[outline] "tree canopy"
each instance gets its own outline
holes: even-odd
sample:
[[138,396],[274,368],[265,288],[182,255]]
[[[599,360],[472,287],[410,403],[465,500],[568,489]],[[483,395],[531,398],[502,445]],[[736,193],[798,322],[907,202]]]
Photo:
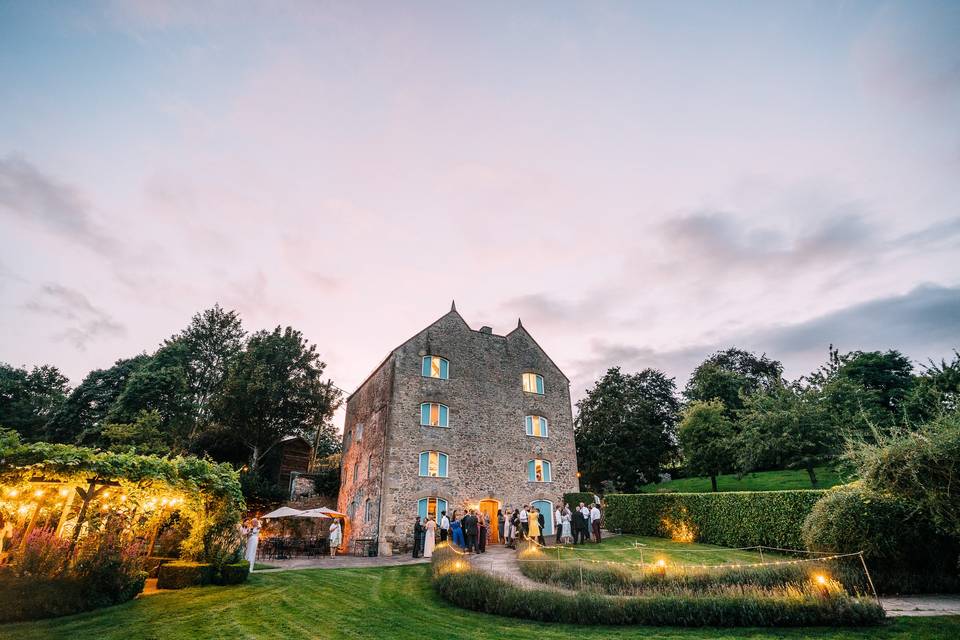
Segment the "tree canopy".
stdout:
[[722,400],[709,401],[694,401],[684,411],[679,427],[679,439],[685,458],[688,470],[693,473],[710,477],[713,491],[717,491],[716,476],[732,468],[736,458],[735,430]]

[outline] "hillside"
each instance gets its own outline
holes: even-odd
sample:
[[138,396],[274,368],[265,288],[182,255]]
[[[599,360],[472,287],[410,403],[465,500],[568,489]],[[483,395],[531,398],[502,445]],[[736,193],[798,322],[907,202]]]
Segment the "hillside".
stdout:
[[[749,473],[738,479],[735,474],[730,474],[718,476],[718,491],[769,491],[795,489],[812,489],[809,477],[805,470],[783,470],[775,471]],[[667,492],[686,493],[711,492],[711,483],[709,477],[696,477],[679,479],[661,483],[650,484],[641,488],[641,492],[650,493],[663,493]],[[825,467],[815,468],[819,489],[828,488],[845,482],[835,470]]]

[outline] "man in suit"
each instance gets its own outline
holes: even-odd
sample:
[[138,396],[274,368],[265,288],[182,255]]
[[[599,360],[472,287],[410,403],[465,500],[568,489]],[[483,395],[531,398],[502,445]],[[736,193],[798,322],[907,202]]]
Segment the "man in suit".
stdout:
[[469,510],[462,520],[462,524],[465,541],[465,550],[469,553],[475,552],[476,548],[478,531],[478,522],[477,518],[474,514],[473,510]]
[[540,533],[538,537],[538,541],[541,546],[546,546],[544,535],[545,517],[542,512],[538,509],[536,511],[539,528]]

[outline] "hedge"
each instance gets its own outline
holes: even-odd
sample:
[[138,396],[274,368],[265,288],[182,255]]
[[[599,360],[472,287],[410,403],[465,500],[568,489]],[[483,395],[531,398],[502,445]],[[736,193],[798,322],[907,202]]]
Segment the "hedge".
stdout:
[[590,492],[572,492],[563,494],[563,500],[565,504],[568,504],[572,507],[578,506],[581,501],[586,505],[590,505],[594,502],[595,494]]
[[214,568],[209,564],[183,561],[166,563],[160,566],[158,573],[157,589],[180,589],[193,586],[199,586],[209,584],[214,580]]
[[221,585],[231,585],[243,583],[248,579],[250,569],[248,560],[243,562],[222,565],[219,575],[215,576],[214,583]]
[[143,573],[132,581],[130,587],[121,592],[111,593],[104,589],[95,580],[73,577],[47,578],[30,576],[21,578],[6,576],[0,578],[0,623],[26,621],[74,614],[117,604],[131,599],[142,591],[147,574]]
[[605,525],[607,529],[647,536],[670,537],[671,525],[684,524],[693,528],[696,541],[732,547],[741,547],[761,545],[803,550],[802,528],[804,520],[817,501],[826,494],[826,490],[792,490],[788,491],[669,494],[614,494],[606,496]]

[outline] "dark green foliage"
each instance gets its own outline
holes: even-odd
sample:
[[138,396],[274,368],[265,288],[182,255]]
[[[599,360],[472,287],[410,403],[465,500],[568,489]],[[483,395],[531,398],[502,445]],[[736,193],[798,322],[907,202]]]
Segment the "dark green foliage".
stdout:
[[957,574],[956,561],[960,547],[945,536],[937,534],[924,513],[916,510],[907,500],[875,492],[858,485],[848,485],[830,491],[814,506],[803,524],[803,538],[807,549],[836,553],[864,552],[877,589],[884,593],[954,592],[960,589],[960,578]]
[[575,493],[567,493],[563,494],[563,499],[564,503],[569,504],[571,507],[578,506],[581,501],[586,505],[588,505],[594,502],[594,494],[590,492],[579,492]]
[[237,563],[227,564],[221,567],[220,571],[215,578],[215,583],[221,585],[231,585],[240,584],[248,580],[249,574],[249,561],[243,561]]
[[779,593],[762,591],[692,596],[659,595],[636,597],[615,597],[587,592],[574,595],[550,590],[527,590],[501,579],[471,568],[455,570],[451,568],[457,559],[450,550],[441,547],[434,554],[432,562],[433,584],[440,596],[454,604],[471,610],[532,620],[587,625],[709,626],[713,627],[766,626],[858,626],[878,624],[884,617],[883,609],[875,601],[850,597],[841,588],[823,597],[810,589]]
[[248,471],[240,473],[240,482],[245,501],[250,509],[257,510],[268,509],[288,498],[287,490],[265,476],[259,471]]
[[709,401],[695,401],[685,409],[681,422],[678,435],[688,471],[693,474],[710,476],[713,491],[717,491],[716,476],[733,467],[736,457],[736,433],[722,401],[717,399]]
[[914,385],[906,402],[905,412],[912,424],[922,423],[960,409],[960,352],[955,350],[953,359],[950,363],[943,359],[938,363],[931,360],[927,365],[920,364],[923,373],[915,378]]
[[605,525],[608,529],[650,536],[670,537],[665,519],[672,523],[689,523],[696,529],[698,542],[734,547],[762,545],[791,549],[803,549],[802,528],[804,519],[825,492],[816,490],[674,494],[617,494],[605,496],[606,509]]
[[163,420],[159,412],[154,410],[148,411],[142,410],[132,423],[111,423],[104,425],[101,429],[101,437],[109,450],[120,453],[137,453],[145,455],[167,455],[171,453],[172,446],[163,429]]
[[337,497],[340,485],[340,476],[341,456],[338,452],[319,459],[312,472],[314,483],[314,489],[318,496],[322,496]]
[[870,352],[855,351],[839,357],[838,377],[851,381],[878,394],[881,405],[891,412],[897,414],[913,385],[913,368],[908,358],[898,351],[891,350],[884,353],[878,351]]
[[769,359],[764,355],[759,356],[735,347],[731,347],[710,356],[694,370],[683,393],[688,402],[718,400],[723,401],[728,417],[733,418],[736,411],[742,408],[742,398],[755,392],[767,389],[780,382],[782,371],[782,364],[778,361]]
[[65,578],[22,578],[0,577],[0,623],[41,619],[72,614],[121,603],[132,598],[142,590],[145,579],[145,574],[121,593],[122,598],[114,598],[108,593],[98,592],[88,580],[73,577]]
[[180,589],[193,586],[199,586],[212,583],[215,574],[212,564],[182,561],[175,561],[161,565],[158,572],[157,589]]
[[0,426],[16,430],[24,440],[31,441],[43,439],[46,425],[50,418],[61,406],[65,400],[68,389],[68,380],[56,367],[50,366],[35,367],[29,371],[24,368],[15,368],[5,363],[0,363]]
[[636,374],[624,374],[616,367],[610,369],[577,404],[575,435],[579,468],[582,474],[581,486],[599,490],[606,482],[621,490],[633,491],[648,482],[657,480],[662,466],[676,455],[675,436],[679,407],[673,379],[656,370],[646,369]]

